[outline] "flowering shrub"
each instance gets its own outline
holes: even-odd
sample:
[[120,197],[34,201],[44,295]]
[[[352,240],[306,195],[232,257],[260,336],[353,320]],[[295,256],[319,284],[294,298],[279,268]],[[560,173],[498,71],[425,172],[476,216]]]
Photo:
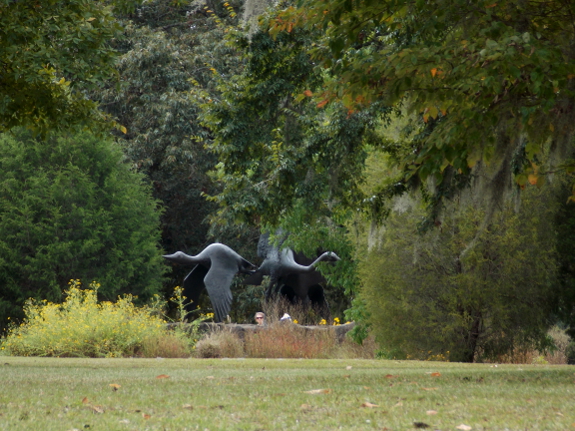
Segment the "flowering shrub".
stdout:
[[167,330],[159,310],[149,306],[137,307],[133,304],[133,297],[129,295],[120,298],[114,303],[108,301],[98,302],[97,295],[99,284],[94,282],[86,289],[81,289],[81,280],[72,280],[66,292],[66,300],[61,305],[45,301],[28,300],[24,308],[25,318],[22,324],[11,328],[1,347],[7,354],[23,356],[96,357],[115,357],[144,355],[147,350],[150,356],[161,356],[155,347],[161,342],[183,355],[186,350],[186,342],[181,335]]

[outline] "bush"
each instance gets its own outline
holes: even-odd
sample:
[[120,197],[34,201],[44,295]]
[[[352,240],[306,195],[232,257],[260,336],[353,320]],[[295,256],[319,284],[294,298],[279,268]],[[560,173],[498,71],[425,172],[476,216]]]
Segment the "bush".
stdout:
[[136,307],[133,302],[133,297],[129,295],[120,298],[114,303],[106,301],[98,302],[97,298],[98,284],[92,283],[89,289],[82,290],[79,280],[73,280],[66,292],[66,300],[61,305],[45,301],[28,300],[25,307],[25,320],[21,325],[12,327],[0,347],[4,353],[21,356],[90,357],[159,356],[167,357],[189,356],[190,340],[181,334],[167,330],[165,322],[159,315],[159,310],[147,306]]
[[158,246],[160,236],[158,203],[152,199],[150,188],[143,183],[143,178],[122,161],[123,155],[115,143],[85,133],[72,136],[52,136],[44,142],[22,131],[16,131],[13,136],[0,134],[0,331],[4,328],[7,317],[21,318],[23,305],[28,298],[43,299],[54,302],[62,302],[62,292],[69,279],[99,280],[103,285],[98,294],[111,301],[124,292],[138,295],[144,301],[160,290],[165,269]]
[[518,213],[508,206],[493,214],[485,231],[481,230],[485,215],[474,202],[463,203],[444,212],[440,228],[419,234],[414,227],[424,214],[416,201],[403,198],[404,209],[391,212],[377,239],[381,243],[362,255],[361,270],[362,282],[362,297],[365,301],[374,333],[389,357],[423,359],[445,356],[451,361],[471,362],[475,360],[494,359],[515,349],[544,349],[550,345],[548,316],[553,312],[557,294],[555,281],[556,267],[553,230],[551,224],[555,207],[551,197],[546,195],[550,190],[530,188],[522,194],[523,206]]

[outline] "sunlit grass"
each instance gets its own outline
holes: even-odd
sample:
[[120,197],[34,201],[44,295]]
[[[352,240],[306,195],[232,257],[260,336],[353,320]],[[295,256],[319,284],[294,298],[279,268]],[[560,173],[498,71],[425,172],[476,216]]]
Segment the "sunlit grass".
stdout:
[[[0,430],[64,430],[79,429],[132,430],[337,430],[407,430],[429,425],[428,429],[457,430],[462,424],[474,430],[566,430],[574,428],[575,418],[572,402],[575,391],[575,368],[571,366],[462,364],[439,362],[352,360],[242,359],[79,359],[2,357],[0,363]],[[318,394],[305,393],[317,389],[325,389]]]

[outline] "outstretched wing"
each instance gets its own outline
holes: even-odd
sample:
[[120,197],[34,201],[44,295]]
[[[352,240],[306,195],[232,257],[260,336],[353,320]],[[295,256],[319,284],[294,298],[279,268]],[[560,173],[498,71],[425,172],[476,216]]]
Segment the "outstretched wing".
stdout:
[[189,274],[185,277],[183,285],[183,295],[191,301],[192,305],[192,310],[198,306],[200,294],[201,294],[205,287],[204,280],[209,269],[201,265],[196,265]]
[[231,284],[235,275],[238,270],[237,265],[231,265],[214,258],[210,269],[204,279],[204,283],[207,290],[214,309],[216,323],[224,321],[230,310],[232,301]]

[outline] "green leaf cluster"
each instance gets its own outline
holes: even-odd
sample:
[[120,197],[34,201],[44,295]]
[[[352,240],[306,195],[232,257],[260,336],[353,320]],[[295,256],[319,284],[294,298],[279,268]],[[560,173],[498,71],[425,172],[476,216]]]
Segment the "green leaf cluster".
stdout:
[[43,134],[50,130],[61,130],[76,125],[104,126],[106,120],[99,112],[95,103],[86,97],[85,91],[111,79],[115,76],[115,50],[109,45],[109,41],[121,35],[121,28],[113,15],[114,5],[118,10],[127,9],[137,2],[130,0],[114,2],[76,0],[63,2],[54,0],[20,1],[3,0],[0,5],[0,73],[2,84],[0,91],[0,131],[6,131],[16,126],[25,126]]

